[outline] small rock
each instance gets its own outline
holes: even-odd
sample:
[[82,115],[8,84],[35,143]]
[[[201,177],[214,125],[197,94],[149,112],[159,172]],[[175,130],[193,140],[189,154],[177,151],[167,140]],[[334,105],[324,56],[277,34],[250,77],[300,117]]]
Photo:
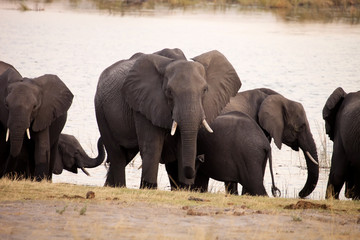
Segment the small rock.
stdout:
[[88,191],[86,194],[86,199],[91,199],[95,198],[95,193],[92,191]]

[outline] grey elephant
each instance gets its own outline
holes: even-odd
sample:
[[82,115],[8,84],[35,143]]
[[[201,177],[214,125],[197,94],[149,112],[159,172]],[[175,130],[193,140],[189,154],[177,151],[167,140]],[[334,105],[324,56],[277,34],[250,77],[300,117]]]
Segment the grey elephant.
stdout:
[[[296,151],[302,150],[306,160],[308,175],[304,188],[299,192],[299,196],[303,198],[309,195],[315,188],[317,184],[319,173],[317,150],[315,142],[312,135],[305,111],[302,104],[288,99],[273,90],[265,88],[261,88],[240,92],[233,98],[230,101],[223,110],[222,113],[234,111],[242,112],[247,114],[258,123],[270,140],[274,139],[275,144],[280,150],[283,143]],[[237,184],[226,183],[230,192],[237,192]]]
[[333,141],[333,151],[331,161],[331,165],[326,194],[326,198],[333,198],[338,199],[340,192],[345,182],[345,195],[347,198],[360,199],[360,91],[347,93],[340,87],[331,94],[327,100],[323,109],[323,118],[325,121],[326,132],[331,140]]
[[80,168],[86,175],[90,175],[85,168],[93,168],[98,166],[102,164],[105,158],[105,152],[103,144],[101,138],[99,138],[97,143],[98,155],[94,158],[89,157],[86,153],[77,139],[72,135],[62,133],[59,138],[58,145],[58,149],[59,149],[54,166],[53,173],[56,174],[61,174],[64,169],[74,173],[78,173],[78,168]]
[[30,177],[37,180],[46,179],[51,179],[53,169],[58,148],[58,140],[67,118],[67,111],[72,103],[73,95],[63,82],[55,75],[45,75],[32,79],[22,77],[12,66],[0,75],[0,116],[1,158],[1,176],[13,172],[22,174],[26,177]]
[[142,162],[141,188],[147,187],[156,188],[157,182],[158,164],[164,160],[162,156],[164,146],[173,150],[178,160],[179,180],[187,184],[192,184],[194,179],[197,135],[199,130],[202,125],[211,131],[209,124],[229,101],[230,97],[235,95],[239,90],[241,83],[236,71],[224,55],[217,51],[211,51],[196,57],[191,61],[187,60],[180,49],[165,49],[154,54],[136,54],[129,59],[120,61],[105,69],[100,76],[95,97],[95,107],[97,122],[107,153],[107,161],[110,165],[105,185],[112,186],[126,186],[125,175],[125,165],[140,151]]
[[243,194],[268,196],[263,183],[266,165],[269,158],[269,163],[272,182],[272,192],[273,196],[279,196],[280,191],[275,185],[272,167],[272,160],[270,143],[257,123],[246,114],[239,112],[229,112],[218,116],[210,126],[215,132],[211,134],[202,130],[199,131],[198,140],[198,152],[203,158],[198,167],[194,185],[191,187],[202,192],[207,191],[209,178],[225,182],[233,182],[240,183],[243,187]]

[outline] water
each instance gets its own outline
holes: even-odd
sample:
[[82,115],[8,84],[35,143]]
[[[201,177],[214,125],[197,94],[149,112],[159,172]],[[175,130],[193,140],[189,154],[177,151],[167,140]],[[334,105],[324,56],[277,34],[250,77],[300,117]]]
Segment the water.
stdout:
[[[225,11],[205,13],[195,11],[145,15],[139,14],[122,16],[96,12],[76,12],[53,7],[39,12],[31,11],[21,12],[0,4],[0,19],[0,59],[13,65],[26,77],[35,77],[48,73],[56,74],[62,79],[75,95],[64,131],[75,136],[91,157],[96,155],[96,144],[99,134],[96,122],[93,101],[99,74],[107,67],[118,60],[128,58],[136,52],[150,53],[165,48],[181,48],[188,58],[216,49],[223,53],[234,66],[243,83],[242,90],[263,87],[272,88],[290,99],[301,102],[305,108],[310,125],[321,156],[321,143],[320,138],[324,137],[324,123],[321,112],[327,98],[336,87],[341,86],[348,92],[360,90],[360,27],[356,25],[285,22],[270,13],[262,12],[245,12]],[[276,182],[285,197],[296,197],[306,181],[306,164],[302,155],[283,145],[281,152],[272,144],[275,178]],[[104,165],[90,170],[91,178],[80,172],[76,175],[65,171],[61,175],[55,176],[52,181],[101,186],[105,183],[106,171]],[[138,168],[142,161],[138,158],[132,165],[126,168],[128,188],[138,188],[141,172]],[[319,182],[315,190],[309,197],[313,199],[324,199],[328,173],[328,169],[321,169]],[[169,190],[169,182],[162,164],[158,177],[160,189]],[[223,191],[223,183],[212,181],[211,186],[212,191]],[[271,180],[267,169],[265,177],[266,190],[270,193]],[[331,154],[332,146],[330,141],[327,145],[327,153]]]

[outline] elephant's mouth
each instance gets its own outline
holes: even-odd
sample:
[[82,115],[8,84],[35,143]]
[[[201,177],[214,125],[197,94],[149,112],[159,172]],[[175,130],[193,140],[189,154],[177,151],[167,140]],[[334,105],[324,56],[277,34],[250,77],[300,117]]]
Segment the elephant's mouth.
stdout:
[[[205,118],[202,120],[202,124],[208,132],[213,133],[213,131],[207,122]],[[178,124],[174,119],[172,124],[171,131],[171,135],[173,136],[175,134]]]
[[[5,138],[6,142],[8,142],[10,134],[10,130],[11,129],[7,128],[6,136],[6,140]],[[28,139],[31,139],[29,127],[28,129],[27,127],[26,132]]]

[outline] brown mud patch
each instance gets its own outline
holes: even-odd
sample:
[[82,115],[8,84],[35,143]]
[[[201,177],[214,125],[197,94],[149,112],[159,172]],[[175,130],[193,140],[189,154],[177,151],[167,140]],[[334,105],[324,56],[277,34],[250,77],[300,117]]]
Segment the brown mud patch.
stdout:
[[295,204],[291,204],[284,207],[284,209],[326,209],[324,210],[330,209],[330,206],[325,204],[319,204],[306,201],[302,200],[300,200]]

